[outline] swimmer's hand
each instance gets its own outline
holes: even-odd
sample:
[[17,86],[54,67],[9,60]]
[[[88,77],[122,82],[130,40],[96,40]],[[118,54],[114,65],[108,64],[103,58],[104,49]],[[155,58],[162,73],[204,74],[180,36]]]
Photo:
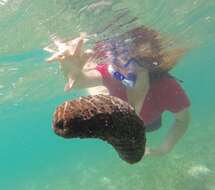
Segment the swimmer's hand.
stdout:
[[64,42],[58,39],[55,39],[53,42],[56,47],[57,50],[54,49],[49,47],[45,47],[44,50],[49,52],[53,54],[48,58],[45,60],[49,63],[51,63],[55,61],[58,61],[62,63],[66,61],[69,61],[73,63],[73,64],[77,64],[81,65],[85,63],[93,53],[92,50],[88,50],[84,51],[83,48],[84,43],[87,41],[86,37],[86,33],[80,33],[80,37],[74,39],[66,42]]
[[160,146],[160,147],[153,149],[152,149],[148,147],[145,148],[145,154],[143,155],[148,156],[164,156],[170,152],[171,151],[170,147],[166,146]]

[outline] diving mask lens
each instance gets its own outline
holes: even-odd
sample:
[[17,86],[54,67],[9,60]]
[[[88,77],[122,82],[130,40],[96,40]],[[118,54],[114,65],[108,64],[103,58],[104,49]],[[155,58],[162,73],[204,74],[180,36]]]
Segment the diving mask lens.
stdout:
[[132,73],[128,73],[127,77],[125,77],[125,78],[122,82],[125,86],[130,87],[134,87],[136,82],[137,77],[136,74]]
[[114,78],[116,78],[116,79],[121,81],[125,79],[125,76],[119,72],[118,71],[114,71],[113,74]]
[[111,75],[117,80],[121,81],[123,85],[127,86],[128,87],[134,87],[135,85],[136,80],[137,78],[136,74],[132,73],[128,73],[128,75],[126,76],[122,74],[118,71],[117,71],[110,65],[109,64],[108,70]]

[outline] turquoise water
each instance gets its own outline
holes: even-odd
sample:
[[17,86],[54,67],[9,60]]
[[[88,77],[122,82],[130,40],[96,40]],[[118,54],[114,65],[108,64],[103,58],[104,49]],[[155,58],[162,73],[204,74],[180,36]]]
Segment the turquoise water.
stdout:
[[[182,59],[180,64],[172,71],[178,78],[184,80],[183,87],[190,97],[192,104],[191,110],[192,116],[192,121],[186,134],[171,153],[163,157],[147,157],[137,164],[133,165],[128,165],[120,159],[112,147],[101,141],[95,140],[67,140],[57,137],[51,129],[52,115],[56,106],[65,100],[75,98],[86,93],[83,89],[72,93],[63,93],[64,80],[56,64],[48,65],[43,61],[47,54],[42,51],[42,47],[50,43],[50,36],[55,35],[66,37],[75,36],[81,31],[86,30],[93,33],[103,27],[104,23],[107,23],[113,9],[107,8],[100,12],[101,7],[93,9],[81,9],[96,1],[55,0],[39,1],[19,0],[10,0],[6,1],[0,0],[0,83],[0,189],[9,190],[44,190],[48,189],[55,190],[93,190],[97,189],[112,190],[118,189],[131,190],[215,190],[215,137],[215,117],[215,90],[214,86],[215,78],[215,56],[214,52],[215,36],[215,2],[211,0],[206,1],[200,0],[162,0],[158,2],[154,0],[121,1],[121,4],[113,3],[113,7],[128,7],[132,14],[139,17],[139,22],[159,30],[165,35],[178,38],[180,44],[188,44],[193,47],[188,54]],[[172,119],[170,113],[165,113],[164,126],[158,131],[147,135],[148,143],[153,147],[159,144],[164,138]],[[106,35],[111,35],[107,31]]]

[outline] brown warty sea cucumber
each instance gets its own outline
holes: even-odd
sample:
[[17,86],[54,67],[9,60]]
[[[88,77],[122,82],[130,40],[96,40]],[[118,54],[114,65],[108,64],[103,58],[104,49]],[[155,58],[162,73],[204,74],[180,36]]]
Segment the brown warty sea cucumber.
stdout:
[[54,114],[53,123],[53,128],[56,134],[65,138],[98,138],[107,142],[113,146],[118,153],[121,158],[127,162],[131,164],[140,161],[144,154],[146,141],[145,132],[145,127],[142,120],[137,116],[133,107],[119,98],[107,95],[95,95],[93,96],[85,96],[75,100],[67,101],[57,107]]

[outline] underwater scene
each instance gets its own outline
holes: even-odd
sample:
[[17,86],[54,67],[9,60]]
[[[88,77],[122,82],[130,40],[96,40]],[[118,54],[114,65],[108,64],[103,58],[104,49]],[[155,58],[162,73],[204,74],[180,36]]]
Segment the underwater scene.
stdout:
[[[127,190],[215,190],[215,90],[215,4],[214,0],[114,0],[0,0],[0,154],[0,190],[116,190],[120,189]],[[77,88],[68,92],[63,91],[66,81],[59,67],[59,63],[47,64],[46,59],[51,56],[50,52],[44,51],[44,47],[52,45],[53,39],[60,38],[70,40],[79,36],[81,32],[86,32],[88,40],[85,44],[86,48],[93,48],[96,42],[122,34],[139,26],[144,26],[159,32],[165,39],[166,48],[184,47],[187,51],[170,72],[183,88],[190,100],[190,108],[191,120],[185,133],[170,152],[164,155],[156,156],[152,155],[144,156],[138,163],[130,164],[121,159],[115,149],[106,142],[95,138],[83,139],[78,138],[68,139],[57,136],[52,127],[54,113],[57,106],[68,100],[74,100],[90,93],[86,88]],[[152,148],[158,147],[164,140],[175,118],[168,110],[162,114],[162,127],[154,132],[146,133],[147,145]]]

